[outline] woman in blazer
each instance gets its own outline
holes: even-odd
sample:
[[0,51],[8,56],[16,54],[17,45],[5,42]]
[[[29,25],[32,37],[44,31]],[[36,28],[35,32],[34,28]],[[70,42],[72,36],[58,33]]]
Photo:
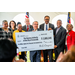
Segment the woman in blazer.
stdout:
[[67,49],[65,50],[70,50],[70,47],[73,45],[75,45],[75,32],[71,29],[73,29],[73,25],[68,23],[66,27],[68,31],[66,35],[66,47]]

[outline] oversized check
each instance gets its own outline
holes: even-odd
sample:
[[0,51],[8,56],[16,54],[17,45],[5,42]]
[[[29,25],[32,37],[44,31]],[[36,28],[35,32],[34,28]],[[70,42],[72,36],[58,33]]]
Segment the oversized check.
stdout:
[[20,52],[25,51],[32,51],[37,50],[50,49],[54,49],[54,43],[53,30],[49,30],[51,31],[43,31],[29,32],[24,32],[16,33],[16,42],[17,46],[19,49],[19,51],[22,51]]

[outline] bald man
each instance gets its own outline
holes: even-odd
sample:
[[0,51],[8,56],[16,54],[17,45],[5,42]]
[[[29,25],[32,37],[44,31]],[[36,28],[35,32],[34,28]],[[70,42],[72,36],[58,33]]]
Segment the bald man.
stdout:
[[30,21],[28,17],[27,19],[26,17],[25,22],[26,25],[23,26],[22,29],[23,30],[27,32],[29,29],[34,28],[32,27],[34,26],[30,25]]

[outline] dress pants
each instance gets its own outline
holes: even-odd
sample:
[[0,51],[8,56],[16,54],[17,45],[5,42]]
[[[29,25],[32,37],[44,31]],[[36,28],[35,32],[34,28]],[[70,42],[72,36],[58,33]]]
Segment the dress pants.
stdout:
[[52,49],[50,50],[43,50],[44,58],[44,62],[48,62],[48,54],[49,56],[49,62],[52,62],[53,60],[53,50]]
[[56,49],[54,50],[55,54],[55,61],[56,61],[60,53],[60,52],[64,52],[64,50],[57,51],[59,50]]
[[30,58],[31,62],[40,62],[41,51],[30,51]]

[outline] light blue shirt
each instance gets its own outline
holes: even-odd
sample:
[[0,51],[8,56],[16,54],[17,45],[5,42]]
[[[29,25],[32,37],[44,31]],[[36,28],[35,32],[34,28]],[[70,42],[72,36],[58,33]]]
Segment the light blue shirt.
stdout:
[[61,27],[58,28],[57,26],[56,33],[57,34]]

